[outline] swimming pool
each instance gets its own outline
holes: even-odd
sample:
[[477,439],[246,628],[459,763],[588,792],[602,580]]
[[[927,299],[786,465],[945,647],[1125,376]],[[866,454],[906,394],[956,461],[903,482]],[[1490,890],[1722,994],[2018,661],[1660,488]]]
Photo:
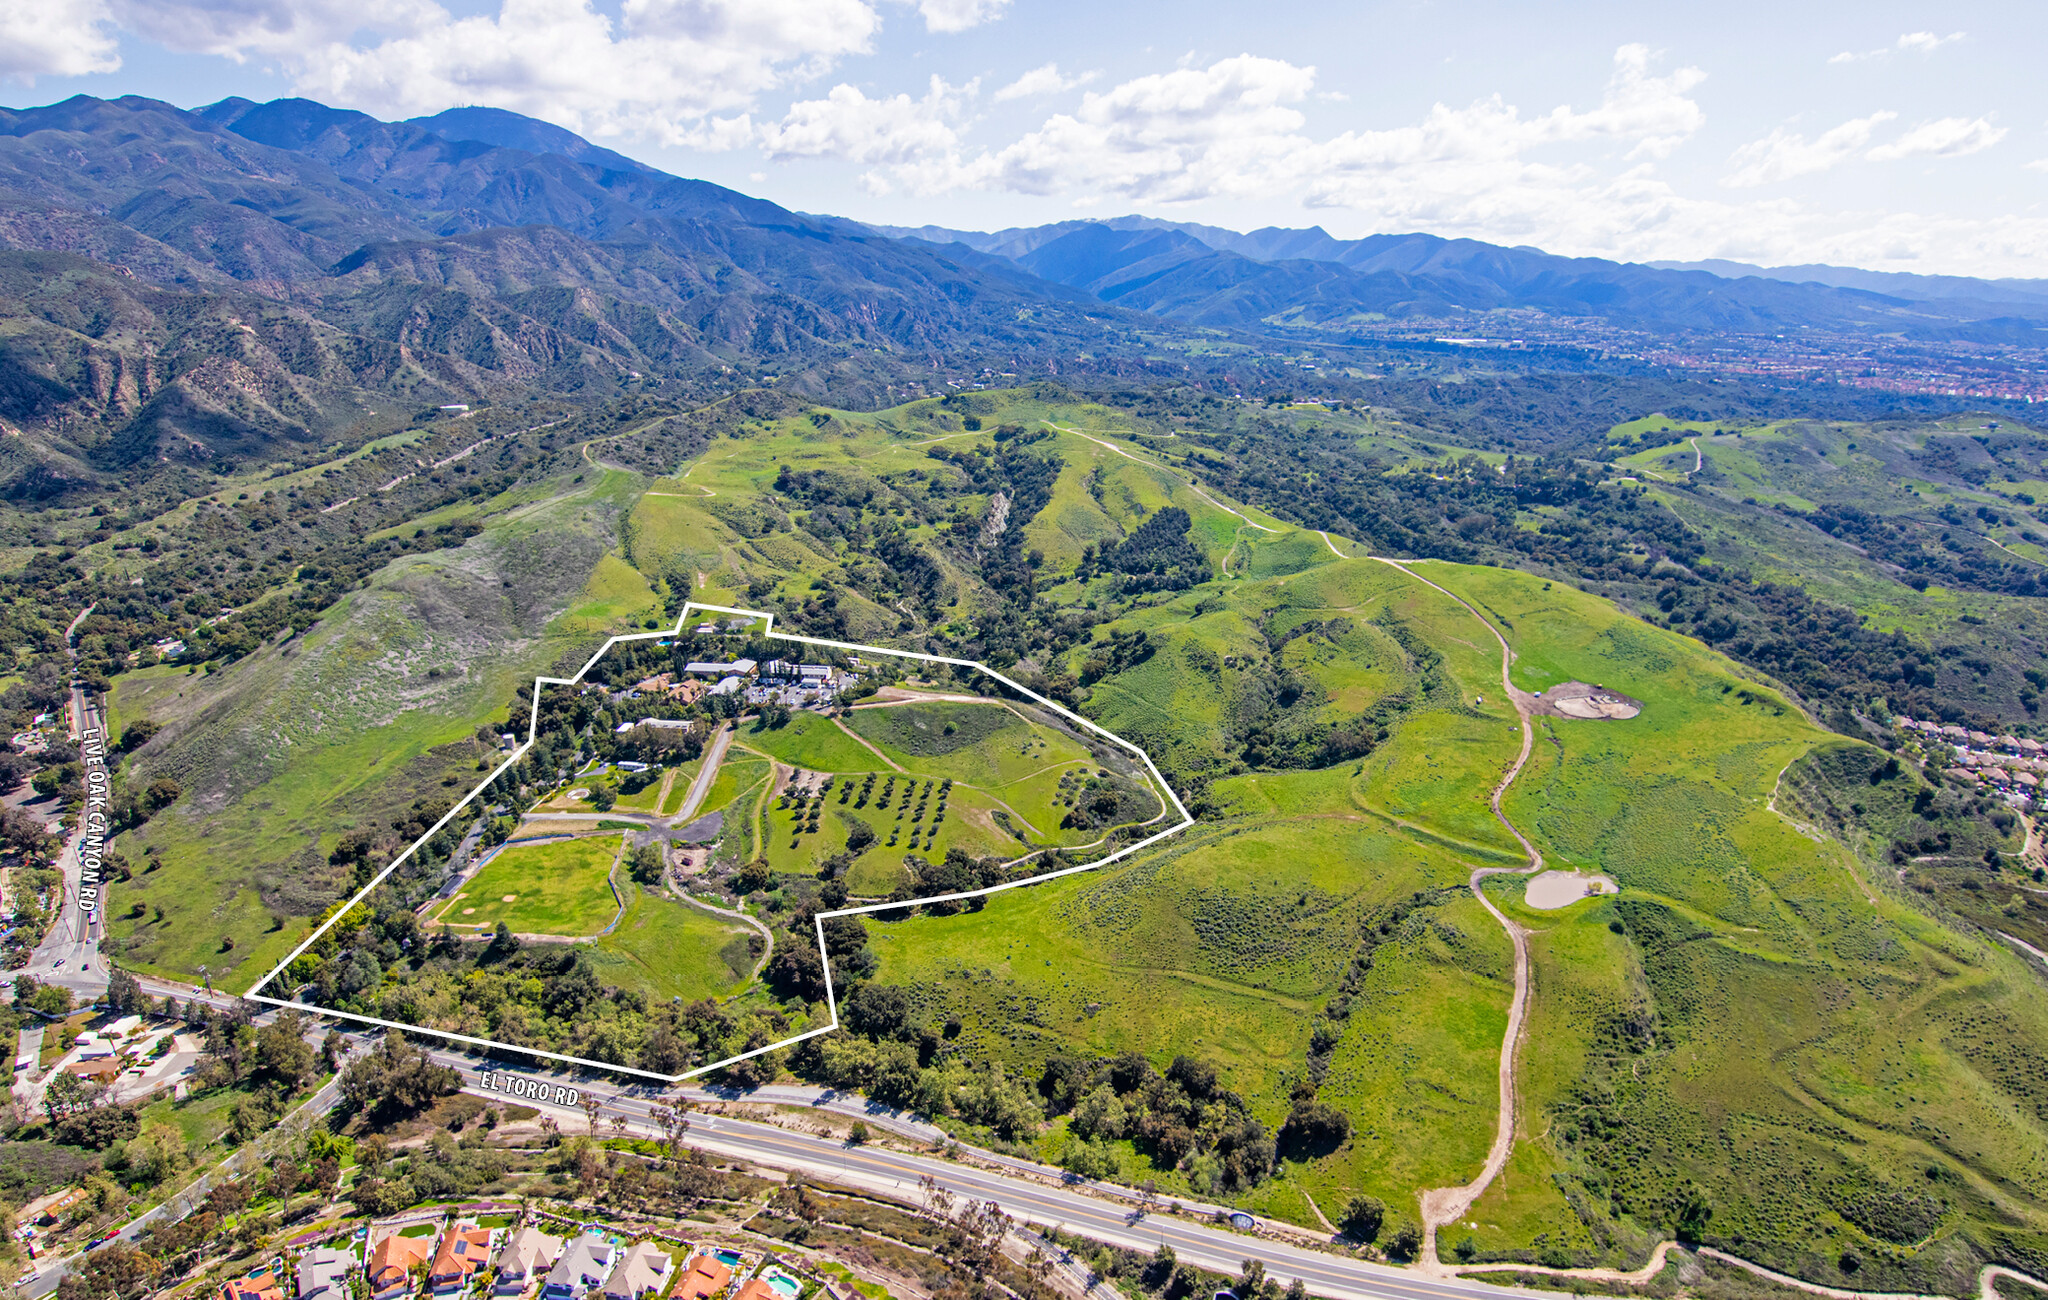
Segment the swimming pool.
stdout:
[[742,1258],[738,1253],[727,1250],[719,1250],[714,1253],[714,1258],[724,1265],[729,1268],[737,1267],[742,1262]]
[[770,1286],[779,1294],[794,1299],[801,1291],[800,1285],[792,1278],[779,1273],[770,1275],[767,1279]]

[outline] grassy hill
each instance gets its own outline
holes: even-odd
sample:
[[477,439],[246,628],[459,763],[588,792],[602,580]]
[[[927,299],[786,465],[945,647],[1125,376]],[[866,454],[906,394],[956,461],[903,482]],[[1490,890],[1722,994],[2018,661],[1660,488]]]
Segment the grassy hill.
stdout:
[[632,489],[628,475],[559,482],[551,495],[518,494],[480,509],[485,531],[468,545],[392,562],[305,636],[281,639],[213,674],[163,667],[121,675],[109,697],[117,720],[149,719],[164,728],[125,767],[122,781],[139,786],[169,776],[189,792],[174,807],[116,842],[136,872],[110,925],[122,963],[174,978],[268,968],[303,936],[310,918],[352,887],[348,867],[329,862],[340,842],[352,833],[382,842],[387,856],[426,828],[497,763],[496,745],[477,742],[479,727],[496,735],[519,688],[646,612],[646,586],[618,583],[614,528]]
[[[1982,1260],[2034,1261],[2048,1238],[2048,1119],[2035,1104],[2047,1035],[2034,971],[1996,933],[2048,936],[2032,896],[1981,852],[2017,853],[2026,828],[1969,792],[1936,787],[1874,746],[1826,729],[1778,680],[1713,648],[1690,587],[1650,561],[1598,587],[1619,596],[1671,586],[1685,598],[1644,618],[1558,574],[1460,563],[1385,564],[1344,531],[1304,528],[1261,509],[1197,427],[1019,389],[858,413],[817,408],[747,417],[657,478],[602,469],[616,438],[596,437],[555,477],[447,510],[483,530],[466,545],[394,561],[305,638],[286,638],[208,676],[149,668],[118,679],[116,713],[169,725],[131,761],[137,774],[175,773],[194,793],[124,841],[145,911],[116,922],[135,962],[169,972],[281,952],[308,923],[270,899],[289,882],[341,887],[343,833],[386,828],[465,788],[522,672],[678,608],[687,593],[775,610],[782,627],[990,659],[1148,749],[1200,816],[1189,832],[1118,865],[941,914],[882,913],[836,954],[855,1032],[761,1060],[898,1097],[882,1056],[918,1044],[908,1070],[967,1133],[1316,1226],[1362,1193],[1413,1221],[1419,1192],[1472,1178],[1498,1121],[1495,1079],[1515,974],[1510,940],[1469,889],[1472,872],[1524,861],[1487,799],[1522,742],[1489,623],[1513,645],[1518,689],[1593,681],[1643,702],[1627,721],[1538,717],[1534,753],[1503,808],[1553,865],[1604,872],[1620,892],[1539,912],[1513,875],[1489,877],[1487,897],[1528,931],[1534,994],[1520,1059],[1513,1158],[1442,1247],[1464,1258],[1631,1266],[1685,1216],[1724,1249],[1836,1286],[1957,1290]],[[1065,732],[995,706],[923,702],[741,730],[702,807],[727,817],[717,870],[760,885],[739,899],[779,936],[760,984],[744,980],[761,954],[734,927],[643,890],[588,959],[588,988],[717,999],[716,1016],[691,1022],[682,1063],[793,1033],[823,1011],[800,963],[780,966],[829,883],[858,896],[900,887],[906,844],[873,848],[840,880],[815,879],[862,819],[885,836],[913,794],[947,810],[942,835],[910,843],[998,854],[998,805],[1044,832],[1076,798],[1059,779],[1098,763]],[[1861,429],[1679,430],[1734,487],[1682,483],[1693,454],[1656,416],[1616,432],[1614,452],[1641,483],[1585,487],[1603,511],[1661,509],[1714,531],[1703,550],[1898,613],[1901,635],[1979,639],[2009,657],[2031,642],[2029,596],[1910,583],[1802,519],[1744,499],[1772,484],[1799,508],[1872,499],[1892,470],[1824,471],[1806,460],[1865,455]],[[1278,1150],[1272,1177],[1236,1173],[1218,1117],[1185,1159],[1032,1086],[1043,1072],[1124,1055],[1198,1057]],[[1411,427],[1367,414],[1340,418],[1399,491],[1471,493],[1517,471],[1503,458],[1458,462]],[[589,1021],[549,1002],[517,1026],[574,1050],[650,1062],[685,1024],[658,1008]],[[1207,566],[1188,587],[1124,544],[1173,509],[1186,514],[1173,554]],[[835,776],[818,816],[776,793],[774,763]],[[492,982],[540,971],[550,990],[586,987],[578,960],[526,952]],[[1306,1104],[1345,1116],[1341,1141],[1289,1138]],[[1537,502],[1507,515],[1518,532],[1591,517]],[[1894,845],[1941,834],[1949,857],[1899,866]],[[1281,417],[1310,442],[1341,417],[1302,410]],[[1924,460],[1947,433],[1878,431]],[[2016,509],[1984,527],[2016,547],[2030,527]],[[705,957],[680,974],[649,955],[681,943]],[[1933,657],[1941,690],[1964,684],[1961,653]],[[558,719],[577,717],[574,692],[543,701]],[[294,871],[276,871],[278,844],[300,844]]]
[[[1423,575],[1470,600],[1511,637],[1524,690],[1588,679],[1643,700],[1643,714],[1622,723],[1543,718],[1535,758],[1505,805],[1553,864],[1607,872],[1622,892],[1550,913],[1526,908],[1517,877],[1498,877],[1488,893],[1532,934],[1536,996],[1523,1057],[1518,1141],[1510,1169],[1444,1244],[1471,1237],[1475,1257],[1623,1264],[1673,1227],[1677,1200],[1693,1185],[1713,1208],[1706,1238],[1778,1267],[1848,1285],[1942,1287],[1988,1258],[2032,1251],[2044,1221],[2044,1128],[2024,1061],[2047,1033],[2023,955],[1931,917],[1911,894],[1772,802],[1781,772],[1837,742],[1727,659],[1564,586],[1503,570],[1430,564]],[[1315,771],[1244,773],[1214,783],[1215,814],[1182,842],[1106,873],[996,900],[974,915],[892,922],[876,938],[884,979],[909,988],[923,1017],[969,1025],[962,1043],[1029,1074],[1053,1054],[1195,1053],[1212,1062],[1274,1127],[1285,1118],[1364,923],[1421,894],[1384,943],[1326,1058],[1319,1096],[1352,1116],[1352,1138],[1239,1199],[1304,1223],[1364,1191],[1412,1214],[1418,1190],[1470,1178],[1492,1133],[1494,1071],[1510,982],[1505,937],[1462,887],[1471,867],[1511,864],[1516,855],[1483,800],[1519,742],[1498,695],[1498,661],[1473,615],[1388,566],[1336,560],[1309,573],[1197,595],[1147,614],[1162,659],[1230,645],[1203,604],[1219,603],[1243,621],[1395,609],[1445,654],[1442,685],[1365,761]],[[1126,709],[1116,715],[1138,740],[1175,734]],[[1128,1150],[1128,1171],[1185,1185]],[[1144,691],[1098,690],[1110,711]],[[1413,665],[1388,688],[1413,688]]]

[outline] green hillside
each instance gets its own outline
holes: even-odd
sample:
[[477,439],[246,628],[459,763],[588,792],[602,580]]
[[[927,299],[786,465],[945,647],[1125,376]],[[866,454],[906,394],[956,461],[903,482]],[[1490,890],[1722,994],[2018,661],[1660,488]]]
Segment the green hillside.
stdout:
[[[984,660],[1148,750],[1199,820],[1190,830],[1106,869],[960,904],[897,908],[831,933],[845,1031],[724,1072],[739,1083],[791,1072],[925,1110],[968,1138],[1318,1226],[1363,1194],[1390,1206],[1387,1233],[1421,1218],[1420,1193],[1475,1177],[1499,1123],[1496,1080],[1516,975],[1513,944],[1470,885],[1529,932],[1531,1006],[1516,1064],[1515,1140],[1506,1170],[1437,1241],[1443,1258],[1627,1266],[1681,1227],[1728,1251],[1835,1286],[1956,1290],[1984,1259],[2028,1263],[2048,1237],[2048,1120],[2038,1109],[2039,979],[1998,933],[2048,945],[2048,912],[2018,880],[2028,828],[2000,804],[1891,758],[1870,684],[1814,697],[1823,599],[1868,616],[1831,641],[1925,662],[1928,680],[1897,689],[2019,719],[2034,597],[1951,547],[1938,583],[1836,537],[1892,491],[1896,529],[1987,492],[2010,503],[1981,536],[2029,546],[2023,478],[1904,477],[1961,438],[2018,474],[2018,452],[1953,429],[1632,422],[1608,435],[1621,471],[1459,456],[1411,423],[1348,411],[1215,412],[1215,426],[1024,388],[859,412],[811,407],[726,412],[720,434],[655,478],[601,468],[634,430],[572,443],[551,476],[437,510],[480,531],[465,544],[392,560],[310,630],[201,673],[150,667],[116,677],[116,716],[166,724],[125,770],[175,776],[187,793],[120,845],[137,867],[116,926],[126,961],[170,974],[271,958],[498,760],[475,732],[523,714],[522,677],[580,660],[602,632],[659,626],[691,598],[775,611],[777,629]],[[333,1004],[421,1014],[668,1074],[788,1037],[826,1014],[810,918],[820,908],[1005,880],[1041,844],[1085,862],[1161,811],[1136,768],[1025,702],[964,702],[986,678],[868,658],[869,685],[899,688],[840,711],[741,721],[698,814],[721,813],[723,830],[674,877],[660,856],[596,911],[626,911],[596,946],[415,943],[410,916],[472,814],[294,969]],[[619,691],[683,648],[631,650],[585,685],[543,692],[538,744],[491,794],[514,813],[593,782],[621,742]],[[1502,809],[1553,866],[1605,874],[1620,891],[1544,912],[1523,900],[1523,850],[1488,802],[1523,741],[1494,630],[1525,693],[1585,681],[1641,702],[1627,720],[1536,716],[1532,753]],[[1284,447],[1319,449],[1328,476],[1312,497],[1282,473]],[[658,783],[622,799],[607,830],[651,825]],[[783,655],[756,630],[713,639],[704,655]],[[704,760],[672,753],[670,813]],[[758,919],[775,946],[686,900]],[[1571,567],[1633,528],[1590,580]],[[729,707],[661,705],[719,728]],[[1346,532],[1359,502],[1400,503]],[[1521,555],[1531,571],[1449,561]],[[1398,566],[1376,552],[1457,552]]]

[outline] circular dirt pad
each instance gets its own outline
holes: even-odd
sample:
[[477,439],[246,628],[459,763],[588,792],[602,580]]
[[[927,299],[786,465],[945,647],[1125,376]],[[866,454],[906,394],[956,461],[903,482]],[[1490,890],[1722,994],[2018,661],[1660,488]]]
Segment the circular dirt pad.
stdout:
[[1525,900],[1528,906],[1542,910],[1558,910],[1593,895],[1619,892],[1616,883],[1606,876],[1552,870],[1543,872],[1531,879],[1526,887]]
[[1638,716],[1644,707],[1640,701],[1598,685],[1579,682],[1567,682],[1532,697],[1531,704],[1539,712],[1570,718],[1586,720],[1623,720]]

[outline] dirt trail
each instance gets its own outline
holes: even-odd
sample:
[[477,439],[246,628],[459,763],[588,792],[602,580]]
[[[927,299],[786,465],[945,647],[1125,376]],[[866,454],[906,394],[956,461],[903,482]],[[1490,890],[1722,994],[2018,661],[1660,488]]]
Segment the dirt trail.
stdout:
[[1627,1271],[1609,1268],[1556,1268],[1518,1263],[1502,1263],[1459,1267],[1454,1270],[1460,1276],[1491,1272],[1512,1272],[1557,1277],[1642,1285],[1653,1279],[1664,1269],[1670,1253],[1679,1243],[1667,1240],[1658,1244],[1643,1267]]
[[[1856,1291],[1825,1286],[1787,1275],[1711,1247],[1697,1247],[1698,1254],[1748,1271],[1779,1285],[1836,1300],[1947,1300],[1947,1298],[1918,1293],[1899,1293]],[[2048,1284],[2022,1272],[1998,1265],[1986,1265],[1978,1274],[1980,1300],[2003,1300],[1994,1283],[2001,1277],[2011,1278],[2037,1288],[2048,1289]]]
[[[1134,454],[1120,446],[1077,429],[1067,428],[1048,420],[1040,421],[1056,431],[1079,437],[1137,463],[1174,472],[1170,466]],[[1245,525],[1269,533],[1277,534],[1282,531],[1254,521],[1240,511],[1228,506],[1208,495],[1190,476],[1179,474],[1182,480],[1193,494],[1208,504],[1240,519]]]
[[1373,556],[1461,605],[1484,625],[1500,645],[1502,690],[1517,712],[1522,738],[1519,754],[1492,791],[1489,804],[1496,817],[1522,847],[1529,862],[1525,868],[1476,868],[1468,881],[1475,896],[1509,935],[1515,952],[1515,984],[1498,1069],[1499,1105],[1495,1138],[1481,1171],[1474,1180],[1461,1186],[1424,1190],[1420,1197],[1425,1239],[1417,1265],[1426,1272],[1448,1272],[1436,1253],[1437,1229],[1460,1219],[1504,1167],[1512,1149],[1515,1126],[1515,1064],[1524,1031],[1530,990],[1527,932],[1502,913],[1482,891],[1483,877],[1495,874],[1535,874],[1545,867],[1541,853],[1502,811],[1503,796],[1531,757],[1535,734],[1528,705],[1511,681],[1510,670],[1514,654],[1504,635],[1469,602],[1414,572],[1407,564]]
[[836,717],[832,718],[834,725],[857,743],[872,753],[892,770],[899,773],[907,771],[873,744],[846,725],[842,718]]

